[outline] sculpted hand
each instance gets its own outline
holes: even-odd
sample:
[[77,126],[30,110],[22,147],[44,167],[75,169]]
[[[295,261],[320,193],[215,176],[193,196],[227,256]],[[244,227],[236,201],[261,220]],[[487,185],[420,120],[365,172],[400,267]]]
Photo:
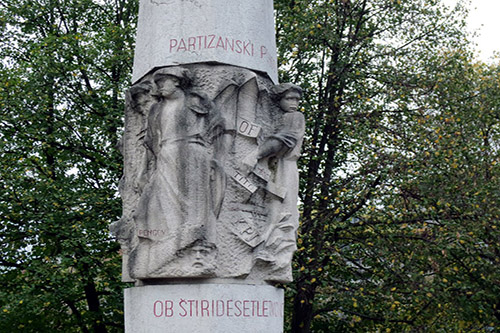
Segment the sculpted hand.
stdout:
[[259,152],[255,151],[243,159],[240,167],[241,171],[246,175],[248,175],[255,167],[258,162],[257,153]]

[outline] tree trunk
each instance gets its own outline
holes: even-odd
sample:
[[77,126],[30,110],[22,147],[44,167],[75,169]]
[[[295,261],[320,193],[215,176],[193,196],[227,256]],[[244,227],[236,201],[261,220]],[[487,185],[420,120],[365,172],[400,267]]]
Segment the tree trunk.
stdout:
[[307,284],[299,283],[298,286],[298,292],[294,299],[293,310],[293,314],[291,328],[291,333],[306,333],[310,332],[310,327],[312,322],[313,316],[313,302],[315,294],[315,286],[312,284]]
[[94,333],[107,333],[107,329],[103,322],[102,314],[100,311],[100,304],[98,296],[97,291],[93,282],[89,282],[84,288],[87,302],[90,312],[94,313],[95,317],[94,323],[92,325]]

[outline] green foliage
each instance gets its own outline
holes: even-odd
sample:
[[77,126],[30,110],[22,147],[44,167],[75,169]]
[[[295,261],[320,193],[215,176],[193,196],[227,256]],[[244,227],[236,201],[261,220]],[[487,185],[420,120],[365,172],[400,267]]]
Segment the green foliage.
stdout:
[[108,233],[109,224],[119,218],[120,212],[117,183],[121,173],[121,159],[115,147],[122,125],[123,93],[129,81],[137,6],[136,2],[75,0],[53,1],[49,0],[0,2],[0,52],[3,60],[0,69],[0,106],[1,118],[0,149],[1,159],[0,176],[2,190],[0,194],[1,237],[0,276],[0,331],[41,332],[45,331],[84,332],[121,331],[123,319],[118,246]]
[[307,139],[301,164],[301,196],[303,207],[294,283],[287,288],[292,305],[289,329],[293,332],[396,331],[461,331],[482,330],[499,325],[498,254],[500,248],[498,231],[499,203],[499,95],[498,67],[472,63],[463,29],[464,12],[461,6],[449,12],[436,1],[357,0],[296,1],[276,1],[282,79],[300,84],[306,89],[304,109],[308,123]]

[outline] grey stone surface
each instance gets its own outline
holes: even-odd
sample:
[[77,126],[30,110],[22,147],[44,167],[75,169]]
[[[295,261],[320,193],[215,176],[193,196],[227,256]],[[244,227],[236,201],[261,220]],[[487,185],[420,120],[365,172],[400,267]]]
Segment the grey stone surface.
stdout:
[[166,333],[170,332],[181,333],[212,333],[217,332],[226,333],[278,333],[283,332],[283,290],[271,286],[259,285],[217,284],[184,284],[180,285],[158,285],[129,288],[125,290],[125,330],[129,333]]
[[277,84],[277,69],[275,35],[272,0],[249,1],[245,0],[203,0],[140,0],[139,18],[133,76],[134,84],[153,69],[166,66],[206,62],[213,62],[238,66],[266,73]]
[[198,64],[163,68],[150,73],[127,91],[126,124],[122,144],[124,159],[124,175],[119,186],[123,202],[123,217],[112,225],[112,230],[122,244],[124,268],[123,281],[188,278],[235,278],[246,281],[291,282],[291,259],[296,248],[295,240],[298,223],[297,195],[298,189],[297,161],[304,133],[305,120],[297,109],[301,94],[300,88],[290,84],[275,85],[266,77],[245,69],[232,66]]

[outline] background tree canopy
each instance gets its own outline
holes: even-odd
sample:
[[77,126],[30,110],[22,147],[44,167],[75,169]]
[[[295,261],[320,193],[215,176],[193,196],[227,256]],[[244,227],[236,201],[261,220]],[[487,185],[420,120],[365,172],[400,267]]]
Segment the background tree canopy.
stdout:
[[[308,124],[301,166],[301,226],[295,263],[295,281],[287,286],[287,330],[293,332],[400,331],[494,331],[500,323],[500,181],[500,73],[498,65],[486,65],[473,59],[464,29],[465,9],[445,10],[438,0],[275,0],[281,81],[298,83],[305,89],[303,108]],[[0,243],[0,331],[46,332],[102,332],[123,331],[122,288],[118,245],[110,236],[107,227],[121,215],[117,188],[122,162],[116,147],[123,124],[123,95],[129,84],[138,1],[110,0],[0,0],[0,155]]]
[[123,93],[129,84],[137,7],[137,3],[132,1],[50,0],[0,1],[0,50],[3,61],[0,66],[0,106],[1,118],[0,147],[1,160],[0,175],[0,234],[1,248],[0,331],[47,332],[99,332],[122,330],[122,301],[118,247],[108,232],[109,224],[118,219],[120,212],[117,184],[121,174],[121,159],[115,146],[119,139],[123,119]]

